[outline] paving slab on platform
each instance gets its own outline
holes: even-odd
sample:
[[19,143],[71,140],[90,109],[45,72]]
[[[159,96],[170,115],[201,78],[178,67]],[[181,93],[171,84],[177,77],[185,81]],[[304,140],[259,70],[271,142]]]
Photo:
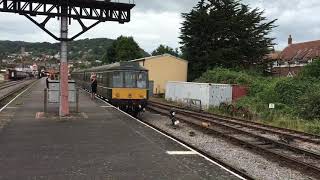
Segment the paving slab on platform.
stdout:
[[55,180],[91,180],[126,179],[130,180],[155,179],[179,179],[183,180],[206,179],[238,179],[234,176],[170,139],[145,126],[137,121],[100,101],[92,101],[86,92],[81,91],[80,98],[80,113],[71,118],[60,122],[56,115],[58,111],[58,105],[49,105],[49,116],[43,116],[43,90],[46,81],[41,80],[4,110],[0,115],[0,125],[3,118],[7,124],[0,132],[0,180],[33,180],[37,179],[44,180],[50,179]]

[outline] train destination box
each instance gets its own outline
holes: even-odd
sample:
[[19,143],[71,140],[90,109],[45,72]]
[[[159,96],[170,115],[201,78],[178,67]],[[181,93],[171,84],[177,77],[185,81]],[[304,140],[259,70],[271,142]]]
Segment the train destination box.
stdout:
[[166,87],[166,91],[165,98],[169,101],[173,101],[187,105],[188,102],[201,102],[196,104],[201,104],[201,109],[208,109],[211,107],[218,107],[221,103],[225,103],[230,104],[232,101],[232,86],[228,84],[201,83],[187,82],[172,82],[172,81],[167,83]]
[[[60,101],[60,81],[54,80],[49,80],[48,87],[48,103],[59,103]],[[69,81],[69,96],[68,98],[70,103],[76,103],[76,95],[77,91],[75,81]]]

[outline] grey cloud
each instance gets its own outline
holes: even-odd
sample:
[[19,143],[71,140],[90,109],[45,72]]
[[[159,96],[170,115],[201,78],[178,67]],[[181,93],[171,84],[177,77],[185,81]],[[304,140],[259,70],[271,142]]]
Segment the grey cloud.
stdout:
[[[278,27],[274,29],[270,36],[276,38],[275,43],[277,43],[276,49],[283,49],[287,44],[287,39],[289,34],[293,34],[294,42],[300,42],[312,40],[319,38],[320,28],[320,18],[316,17],[315,13],[320,11],[320,0],[308,0],[308,2],[300,0],[243,0],[242,2],[249,5],[252,9],[257,7],[261,10],[265,11],[264,17],[265,15],[269,20],[278,19],[276,23]],[[163,12],[175,12],[177,13],[188,12],[197,4],[198,0],[183,0],[179,1],[165,0],[135,0],[137,5],[135,11],[139,11],[142,12],[146,11]]]
[[178,13],[186,12],[190,11],[197,3],[199,1],[195,0],[175,0],[177,1],[169,0],[135,0],[136,6],[137,7],[135,7],[137,11],[144,11],[167,12],[180,12]]
[[[115,37],[120,35],[120,31],[124,35],[134,35],[142,47],[150,51],[158,45],[160,39],[165,43],[174,47],[178,47],[179,26],[180,28],[182,20],[180,14],[184,12],[188,12],[197,4],[198,0],[135,0],[136,6],[132,14],[132,21],[126,25],[120,25],[105,23],[84,34],[81,38],[94,37]],[[269,20],[278,19],[276,23],[279,26],[273,30],[271,36],[276,38],[275,42],[277,43],[276,49],[281,49],[286,47],[288,35],[292,34],[294,42],[301,42],[319,39],[320,29],[320,18],[317,17],[317,14],[320,10],[320,0],[310,0],[306,1],[298,0],[243,0],[244,4],[249,4],[251,8],[259,7],[261,10],[265,10],[265,15]],[[29,41],[41,41],[45,40],[53,41],[53,40],[25,18],[17,15],[8,14],[4,13],[0,13],[0,39],[22,40]],[[55,23],[48,26],[58,32],[58,26],[56,21]],[[169,25],[168,20],[172,20],[170,24]],[[74,30],[71,26],[70,31]],[[120,0],[124,2],[129,0]],[[145,28],[151,26],[154,28]],[[144,35],[146,37],[140,37]]]
[[273,30],[272,36],[276,38],[275,42],[279,45],[276,46],[277,49],[283,49],[287,44],[287,39],[290,33],[293,37],[294,42],[299,42],[310,41],[319,39],[320,27],[320,20],[315,13],[320,11],[320,1],[316,0],[310,0],[306,1],[298,0],[289,0],[291,1],[283,0],[262,0],[258,1],[252,0],[246,0],[245,2],[250,4],[251,7],[259,7],[260,9],[265,10],[265,14],[270,20],[275,19],[279,19],[275,24],[279,26]]

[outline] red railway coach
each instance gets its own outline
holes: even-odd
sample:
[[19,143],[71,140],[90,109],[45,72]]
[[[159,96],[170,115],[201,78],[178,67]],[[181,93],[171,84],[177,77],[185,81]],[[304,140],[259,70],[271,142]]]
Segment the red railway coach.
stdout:
[[25,79],[25,78],[30,77],[28,73],[21,71],[14,70],[12,69],[8,69],[7,72],[8,76],[8,80],[12,80],[13,81]]

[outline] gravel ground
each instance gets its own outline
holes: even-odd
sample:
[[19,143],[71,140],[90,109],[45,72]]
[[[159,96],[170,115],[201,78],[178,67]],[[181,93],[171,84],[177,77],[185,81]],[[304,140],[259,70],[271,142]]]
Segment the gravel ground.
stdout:
[[[148,112],[146,112],[143,117],[143,121],[144,120],[165,131],[184,141],[185,141],[212,155],[212,156],[217,157],[223,161],[236,167],[239,169],[243,170],[257,179],[266,180],[284,179],[285,180],[293,179],[298,180],[306,180],[315,179],[302,174],[299,172],[282,166],[274,162],[270,162],[265,158],[261,156],[251,152],[243,148],[239,147],[227,142],[222,139],[211,134],[198,129],[184,123],[180,123],[175,129],[171,125],[171,121],[166,117]],[[195,136],[191,137],[190,134],[195,133]]]
[[[296,140],[289,143],[297,147],[318,153],[320,153],[320,146],[316,144],[305,142],[298,140]],[[250,128],[243,127],[242,130],[244,130],[252,133],[258,135],[271,139],[275,140],[280,141],[280,139],[278,135],[276,134],[272,134],[268,132],[257,131]]]
[[291,143],[295,146],[297,146],[308,150],[313,151],[319,154],[320,154],[320,145],[318,145],[306,142],[298,141],[293,142],[295,143]]
[[[307,150],[312,151],[316,153],[320,153],[320,146],[317,144],[310,143],[301,141],[300,140],[296,140],[291,142],[289,142],[293,145]],[[278,135],[276,134],[271,134],[267,132],[263,132],[265,133],[257,134],[274,140],[280,140]],[[162,103],[169,103],[164,100],[165,99],[155,98],[149,98],[153,101],[154,101]],[[245,128],[245,127],[242,129],[247,131],[254,132],[258,132],[256,131],[252,131],[252,129],[250,128]],[[234,122],[236,122],[235,120]]]

